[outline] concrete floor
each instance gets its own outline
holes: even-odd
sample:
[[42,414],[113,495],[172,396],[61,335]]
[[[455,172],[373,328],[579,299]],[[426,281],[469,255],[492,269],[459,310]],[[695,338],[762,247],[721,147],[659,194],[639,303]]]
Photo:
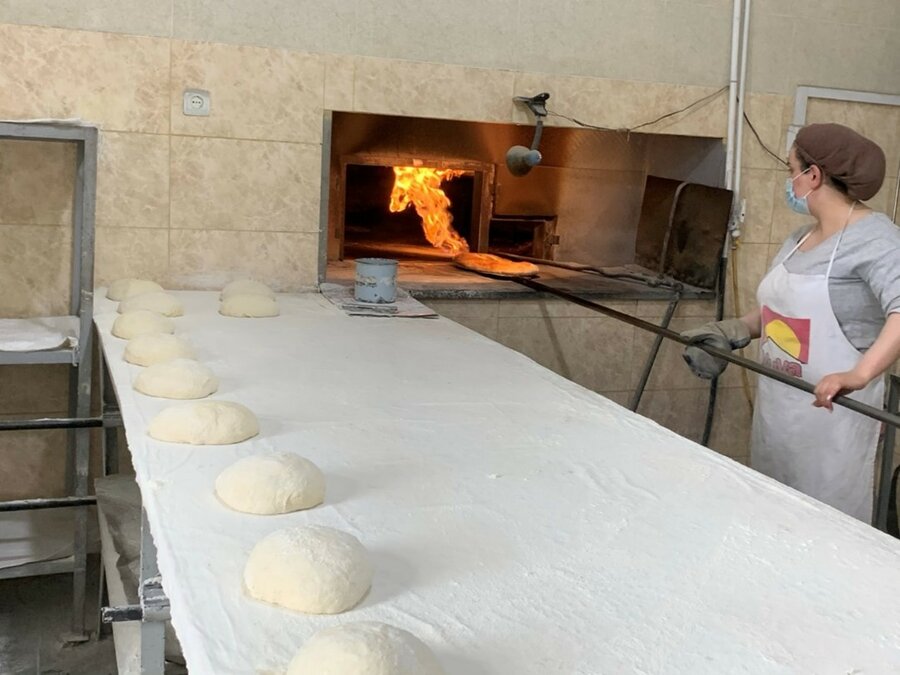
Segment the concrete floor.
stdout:
[[[79,644],[67,644],[62,640],[70,632],[72,580],[68,573],[30,578],[0,580],[0,674],[5,675],[115,675],[117,671],[113,642],[111,634]],[[99,556],[91,556],[89,562],[88,607],[86,619],[89,630],[96,631]]]

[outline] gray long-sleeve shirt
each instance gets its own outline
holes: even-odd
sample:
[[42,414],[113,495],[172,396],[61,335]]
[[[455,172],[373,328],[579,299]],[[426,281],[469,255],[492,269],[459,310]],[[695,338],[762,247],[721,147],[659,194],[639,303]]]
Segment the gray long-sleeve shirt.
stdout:
[[[833,311],[846,337],[859,351],[865,351],[874,343],[883,327],[887,316],[900,310],[900,229],[884,213],[873,213],[847,226],[837,252],[829,281],[829,292]],[[805,275],[825,275],[838,235],[835,235],[806,252],[798,250],[784,263],[790,273]],[[780,264],[812,226],[807,225],[793,232],[774,259],[773,266]]]

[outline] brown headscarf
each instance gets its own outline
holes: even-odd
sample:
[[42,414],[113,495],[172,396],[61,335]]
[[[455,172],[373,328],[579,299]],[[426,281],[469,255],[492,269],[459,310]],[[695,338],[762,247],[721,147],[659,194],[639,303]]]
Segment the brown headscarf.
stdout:
[[884,152],[877,144],[846,126],[832,123],[810,124],[801,129],[796,136],[795,143],[798,156],[809,164],[815,164],[828,176],[844,183],[848,189],[848,197],[862,201],[868,200],[878,192],[885,177],[886,161]]

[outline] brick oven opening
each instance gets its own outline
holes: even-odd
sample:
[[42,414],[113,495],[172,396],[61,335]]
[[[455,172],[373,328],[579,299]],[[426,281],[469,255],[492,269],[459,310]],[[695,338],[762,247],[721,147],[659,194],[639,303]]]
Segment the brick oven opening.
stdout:
[[[323,233],[320,279],[340,280],[351,273],[355,257],[386,257],[400,260],[400,282],[419,291],[443,283],[456,286],[478,280],[452,267],[452,258],[462,250],[512,255],[554,262],[557,270],[567,264],[667,276],[703,289],[712,289],[730,209],[730,192],[720,189],[725,172],[723,139],[605,131],[545,126],[541,146],[543,161],[524,177],[512,175],[504,162],[508,147],[530,143],[534,126],[327,111],[323,164]],[[438,173],[425,182],[441,194],[396,196],[398,169]],[[424,212],[444,212],[453,233],[436,232]],[[576,282],[596,285],[607,282],[597,275]],[[541,274],[552,274],[546,265]]]

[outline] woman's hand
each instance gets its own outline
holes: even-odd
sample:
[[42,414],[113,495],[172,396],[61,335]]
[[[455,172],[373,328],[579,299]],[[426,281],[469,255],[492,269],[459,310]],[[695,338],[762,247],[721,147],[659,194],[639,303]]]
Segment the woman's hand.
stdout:
[[855,370],[827,375],[815,386],[815,393],[816,399],[813,404],[816,407],[822,407],[832,412],[833,407],[832,400],[840,394],[845,394],[862,389],[868,385],[869,380]]

